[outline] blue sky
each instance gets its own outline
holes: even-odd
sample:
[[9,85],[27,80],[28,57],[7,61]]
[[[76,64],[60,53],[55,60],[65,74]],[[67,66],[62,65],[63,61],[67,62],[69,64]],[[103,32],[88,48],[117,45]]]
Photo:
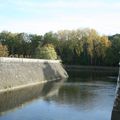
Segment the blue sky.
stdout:
[[0,31],[7,30],[13,32],[25,32],[30,33],[43,34],[46,32],[52,31],[55,32],[59,30],[68,29],[89,28],[93,28],[97,30],[100,34],[104,34],[109,35],[113,34],[120,33],[120,0],[0,0]]

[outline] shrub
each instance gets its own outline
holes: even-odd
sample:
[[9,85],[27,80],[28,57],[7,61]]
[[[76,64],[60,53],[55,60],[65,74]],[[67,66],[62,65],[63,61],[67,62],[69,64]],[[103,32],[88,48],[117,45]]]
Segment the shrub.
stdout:
[[51,44],[47,44],[41,47],[39,45],[38,48],[37,48],[35,53],[36,53],[35,57],[36,55],[36,58],[43,59],[53,59],[51,60],[56,59],[57,59],[57,54],[53,45]]

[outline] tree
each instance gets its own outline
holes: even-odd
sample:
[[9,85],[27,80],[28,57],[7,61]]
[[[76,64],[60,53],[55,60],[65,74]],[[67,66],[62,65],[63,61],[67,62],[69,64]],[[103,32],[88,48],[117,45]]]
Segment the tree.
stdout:
[[111,66],[115,65],[114,66],[118,65],[120,58],[120,34],[116,34],[112,36],[109,36],[109,38],[111,42],[111,46],[107,51],[106,61],[106,65],[113,65]]
[[8,56],[8,50],[6,46],[1,44],[0,45],[0,57],[4,57]]
[[10,32],[4,31],[0,33],[0,41],[2,44],[7,46],[9,53],[9,55],[14,55],[14,54],[16,50],[15,48],[17,44],[16,41],[16,34]]
[[[48,32],[43,35],[45,36],[40,35],[23,33],[13,33],[5,31],[1,32],[0,35],[1,51],[2,56],[6,56],[9,50],[9,55],[12,55],[16,57],[30,57],[35,58],[33,57],[48,59],[57,59],[57,56],[58,55],[61,60],[62,58],[63,63],[67,64],[96,65],[114,65],[114,66],[118,65],[119,60],[120,56],[119,54],[120,50],[120,34],[118,34],[111,36],[106,36],[100,35],[93,29],[79,29],[75,30],[63,30],[56,32],[58,33]],[[4,50],[6,54],[2,55]],[[57,55],[56,56],[56,51],[57,53]]]
[[52,60],[57,59],[57,54],[55,50],[53,45],[51,44],[47,44],[41,47],[42,46],[39,46],[37,47],[36,52],[36,58],[43,59],[54,59]]
[[39,46],[41,46],[42,42],[42,36],[41,35],[31,34],[29,35],[30,39],[31,43],[30,41],[30,47],[29,45],[30,49],[29,47],[30,55],[31,57],[35,57],[36,48]]
[[44,34],[43,39],[43,45],[48,44],[53,44],[55,48],[58,44],[58,41],[57,34],[52,32],[48,32]]

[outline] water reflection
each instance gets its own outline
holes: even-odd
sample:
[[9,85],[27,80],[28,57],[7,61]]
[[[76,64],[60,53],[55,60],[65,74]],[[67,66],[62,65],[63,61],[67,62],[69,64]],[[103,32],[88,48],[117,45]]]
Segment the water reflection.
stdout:
[[[14,108],[18,108],[18,106],[23,106],[23,107],[14,111],[9,112],[3,112],[8,114],[3,114],[0,116],[0,120],[53,120],[104,120],[110,120],[111,116],[111,113],[113,106],[115,94],[116,84],[116,73],[104,73],[104,71],[102,76],[100,72],[100,74],[95,72],[95,73],[91,71],[87,72],[79,71],[81,72],[74,73],[76,72],[69,73],[70,78],[68,80],[64,82],[63,80],[45,84],[42,84],[34,87],[26,88],[21,90],[5,93],[0,94],[0,112],[6,111]],[[29,101],[33,101],[29,103],[30,104],[24,104],[29,102]],[[38,99],[34,101],[33,102],[34,99]]]
[[104,81],[104,82],[109,80],[109,82],[115,82],[116,84],[118,73],[119,72],[112,71],[108,72],[104,71],[90,71],[86,70],[88,71],[68,71],[69,77],[70,75],[69,82],[73,81],[74,78],[74,82],[79,82],[80,81],[85,82],[89,82],[92,81],[90,82],[97,81]]
[[[103,82],[99,82],[101,83],[91,83],[93,84],[85,83],[64,83],[64,84],[59,90],[59,94],[58,92],[57,96],[52,96],[48,98],[50,102],[51,101],[55,101],[58,105],[58,103],[61,104],[67,105],[74,108],[75,109],[91,111],[93,109],[104,109],[106,107],[111,108],[112,111],[112,107],[113,101],[112,101],[114,97],[115,88],[115,84],[112,84],[108,82],[107,83]],[[106,98],[110,99],[108,100],[104,99]]]
[[61,85],[63,84],[64,80],[57,80],[59,81],[50,82],[42,84],[37,85],[30,87],[28,87],[12,91],[4,92],[0,93],[0,114],[2,114],[4,112],[17,107],[20,106],[18,107],[23,107],[24,104],[30,102],[35,99],[40,98],[38,97],[46,98],[52,96],[59,93],[58,92],[58,91]]

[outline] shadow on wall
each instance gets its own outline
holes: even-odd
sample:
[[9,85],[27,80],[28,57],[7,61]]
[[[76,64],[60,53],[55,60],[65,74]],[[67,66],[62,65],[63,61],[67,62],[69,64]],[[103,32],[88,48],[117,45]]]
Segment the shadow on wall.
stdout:
[[58,71],[60,72],[57,71],[58,69],[56,71],[55,67],[56,67],[55,63],[50,63],[53,64],[55,65],[49,65],[51,64],[47,62],[45,62],[44,65],[46,67],[43,68],[44,80],[50,81],[48,80],[62,79],[62,75],[59,73],[63,71]]

